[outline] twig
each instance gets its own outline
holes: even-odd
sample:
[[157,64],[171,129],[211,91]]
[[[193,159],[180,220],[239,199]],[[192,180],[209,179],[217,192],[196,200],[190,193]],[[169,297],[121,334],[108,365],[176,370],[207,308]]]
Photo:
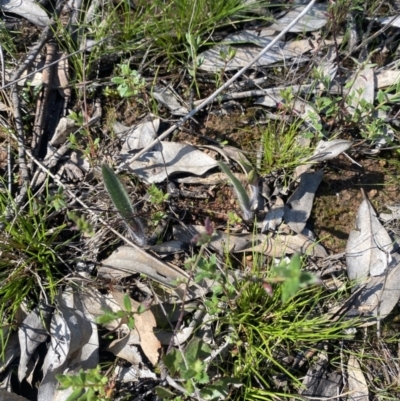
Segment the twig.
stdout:
[[[43,135],[45,121],[48,114],[48,102],[50,90],[50,87],[53,75],[53,68],[48,68],[43,72],[42,79],[42,83],[43,87],[40,95],[37,101],[36,105],[35,122],[34,120],[33,133],[31,147],[34,156],[37,157],[39,153]],[[47,46],[46,53],[45,65],[47,66],[51,64],[54,60],[57,54],[57,45],[51,41]]]
[[[20,101],[18,94],[18,89],[16,84],[21,78],[22,73],[31,66],[43,47],[52,36],[53,34],[51,27],[49,24],[43,31],[39,41],[28,54],[14,73],[11,78],[12,83],[6,86],[13,85],[12,92],[12,99],[14,110],[14,115],[17,135],[18,153],[18,160],[22,178],[23,181],[21,190],[16,200],[16,204],[20,205],[23,201],[25,197],[29,180],[29,174],[26,162],[25,137],[22,118],[21,114]],[[57,1],[55,12],[55,15],[58,16],[61,10],[62,1]],[[1,89],[7,87],[3,85]]]
[[132,158],[128,161],[130,163],[136,160],[155,146],[160,141],[165,138],[175,130],[205,107],[214,101],[214,99],[242,75],[277,43],[305,14],[310,11],[316,0],[311,0],[310,2],[298,16],[282,31],[252,60],[224,84],[211,95],[178,122],[171,127],[151,143],[139,152]]
[[[13,78],[17,75],[15,74],[14,74],[9,83],[0,87],[0,90],[3,90],[12,86],[22,80],[24,80],[31,77],[37,73],[46,69],[54,65],[59,63],[61,61],[66,60],[77,54],[84,52],[88,49],[93,47],[93,45],[88,45],[76,51],[71,53],[64,57],[60,58],[57,60],[51,63],[50,64],[37,69],[34,71],[28,74],[23,77],[18,76],[17,78]],[[114,33],[114,34],[104,38],[96,42],[96,44],[99,44],[105,41],[110,39],[113,36],[117,35],[119,32]],[[21,72],[25,71],[26,67],[25,69]],[[34,50],[33,48],[32,51]]]

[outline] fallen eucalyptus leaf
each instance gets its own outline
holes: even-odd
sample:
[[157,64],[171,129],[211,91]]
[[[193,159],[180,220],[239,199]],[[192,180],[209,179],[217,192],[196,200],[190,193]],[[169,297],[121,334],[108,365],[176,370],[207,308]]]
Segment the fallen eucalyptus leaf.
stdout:
[[[8,339],[5,349],[1,349],[1,353],[4,355],[0,360],[0,373],[4,372],[6,369],[14,359],[20,356],[20,350],[18,334],[17,332],[13,332]],[[3,334],[5,339],[6,338],[7,338],[8,333],[6,332]]]
[[127,383],[136,382],[140,379],[148,379],[157,380],[157,375],[150,370],[143,367],[140,368],[136,366],[126,367],[116,366],[114,372],[117,381],[123,383]]
[[400,28],[400,17],[395,15],[393,16],[383,17],[376,19],[383,25],[389,25],[395,27]]
[[[320,4],[315,4],[307,14],[300,19],[298,23],[291,28],[288,32],[302,33],[306,32],[315,31],[320,29],[326,25],[328,16],[327,15],[327,3],[322,3]],[[273,29],[277,31],[282,31],[286,29],[290,24],[304,9],[307,5],[301,5],[294,8],[287,12],[285,12],[283,16],[278,18],[275,23],[268,27],[269,29]]]
[[[146,356],[154,366],[158,363],[159,357],[159,350],[161,349],[161,345],[154,333],[154,329],[156,328],[156,321],[153,314],[150,309],[147,309],[141,313],[136,313],[134,316],[134,327],[133,331],[137,332],[139,336],[139,344]],[[117,303],[120,305],[121,309],[124,309],[124,294],[118,291],[114,290],[112,294]],[[141,304],[133,299],[129,298],[132,308],[131,310],[134,312],[138,311]]]
[[284,212],[284,204],[283,200],[279,197],[278,196],[275,203],[272,207],[267,213],[263,221],[261,232],[264,233],[264,232],[269,230],[274,231],[281,223],[283,218]]
[[300,184],[287,201],[284,207],[284,219],[286,223],[291,229],[299,234],[301,234],[305,227],[308,219],[310,217],[315,194],[321,181],[323,176],[323,170],[317,170],[319,171],[308,173],[302,173]]
[[320,162],[330,160],[336,157],[351,147],[353,143],[352,141],[339,139],[334,139],[336,140],[328,141],[320,140],[312,156],[307,160],[314,162]]
[[391,210],[392,213],[381,213],[379,216],[380,219],[386,222],[388,222],[392,220],[400,219],[400,205],[386,205],[389,210]]
[[64,144],[67,139],[67,136],[71,133],[77,130],[77,126],[74,120],[70,118],[66,117],[62,117],[59,121],[58,126],[57,124],[56,130],[49,144],[53,146],[60,145]]
[[60,311],[56,310],[53,314],[50,326],[50,335],[51,341],[44,360],[42,368],[43,372],[43,378],[38,389],[38,399],[45,401],[52,401],[58,385],[56,377],[57,374],[62,374],[70,348],[71,340],[71,334],[67,324]]
[[[375,77],[373,68],[366,68],[362,70],[355,73],[355,79],[347,98],[351,101],[347,103],[347,110],[349,114],[354,115],[360,108],[362,101],[373,105],[375,97]],[[365,110],[364,108],[361,110]]]
[[[212,48],[207,50],[199,55],[196,62],[203,61],[198,68],[205,71],[214,72],[220,71],[222,67],[226,71],[242,68],[255,58],[260,52],[259,47],[249,46],[241,48],[236,48],[235,56],[227,62],[221,58],[221,53],[229,54],[229,45],[217,45]],[[285,59],[288,60],[292,58],[298,57],[302,54],[298,48],[292,49],[289,47],[285,50],[285,42],[278,42],[265,54],[253,64],[252,68],[263,67]],[[274,38],[263,38],[263,42],[270,43]]]
[[367,383],[364,375],[361,370],[361,367],[357,359],[354,355],[350,355],[347,366],[348,380],[348,386],[349,396],[346,401],[369,401],[369,392]]
[[358,210],[356,220],[356,229],[351,231],[349,237],[346,248],[346,257],[348,276],[350,280],[358,280],[367,278],[368,275],[377,276],[385,272],[390,258],[390,253],[393,249],[393,242],[386,230],[380,223],[372,206],[365,196]]
[[340,386],[342,379],[341,375],[334,371],[330,373],[328,357],[325,352],[320,352],[316,361],[312,363],[305,376],[302,383],[305,388],[300,394],[308,399],[337,399],[335,396],[340,393]]
[[[110,255],[107,259],[103,261],[101,265],[98,269],[98,275],[110,279],[120,279],[131,275],[137,273],[145,274],[152,279],[174,290],[177,295],[183,297],[185,284],[188,280],[188,276],[186,272],[172,265],[168,265],[143,251],[127,246],[121,246]],[[197,285],[191,285],[187,297],[195,297],[204,295],[206,290]]]
[[128,132],[128,134],[122,147],[120,154],[123,159],[131,156],[130,152],[142,149],[147,146],[157,138],[157,133],[159,129],[160,123],[160,119],[155,119],[153,120],[147,121],[138,125],[132,129],[125,127],[125,129],[119,124],[117,128],[122,135]]
[[147,152],[138,159],[129,164],[128,170],[134,173],[143,180],[148,183],[158,183],[163,181],[170,175],[177,173],[186,173],[198,175],[202,175],[209,170],[216,167],[216,161],[208,155],[189,145],[173,142],[165,142],[161,141],[153,147],[153,149]]
[[[319,115],[314,107],[308,102],[300,98],[297,98],[290,103],[292,104],[287,104],[287,106],[295,116],[300,116],[304,121],[311,122],[315,121],[309,116],[314,116],[318,123],[320,119]],[[286,103],[283,96],[279,93],[270,93],[265,96],[261,97],[256,100],[255,104],[271,107],[278,107],[282,102],[282,104]]]
[[40,308],[40,312],[38,308],[33,309],[30,313],[24,320],[20,326],[18,331],[18,335],[21,352],[21,355],[18,368],[18,378],[21,383],[26,375],[28,362],[30,361],[34,352],[39,345],[47,340],[48,336],[47,326],[48,328],[52,316],[53,308],[46,305]]
[[1,0],[0,6],[3,11],[10,12],[18,15],[28,20],[33,24],[43,28],[50,24],[50,19],[47,14],[45,10],[38,4],[31,0]]
[[[239,252],[256,252],[275,257],[281,257],[285,254],[291,254],[296,253],[305,254],[317,257],[327,257],[326,251],[321,245],[316,243],[309,238],[303,235],[288,235],[278,234],[274,237],[261,234],[230,234],[220,231],[215,231],[209,244],[210,248],[221,254]],[[206,232],[204,226],[187,226],[185,229],[179,226],[174,226],[173,231],[174,236],[179,240],[189,242],[194,235],[200,235]]]
[[384,88],[396,85],[400,82],[400,71],[396,70],[380,70],[375,73],[375,75],[377,83],[377,89],[378,89]]
[[[365,286],[352,302],[352,312],[357,311],[359,315],[364,315],[367,321],[363,325],[364,327],[376,323],[377,318],[382,319],[389,315],[397,304],[400,298],[400,288],[398,284],[400,281],[400,259],[399,255],[395,255],[389,268],[387,273],[376,277],[369,277],[369,278]],[[368,317],[374,317],[369,319]]]
[[130,334],[126,334],[123,338],[119,338],[111,342],[107,349],[108,351],[113,353],[114,355],[127,361],[137,368],[142,362],[142,358],[139,350],[136,345],[140,344],[140,340],[137,331],[133,330]]
[[168,87],[164,88],[156,86],[151,93],[154,98],[163,105],[169,108],[173,115],[183,116],[189,113],[187,108],[183,106],[178,102],[176,94]]

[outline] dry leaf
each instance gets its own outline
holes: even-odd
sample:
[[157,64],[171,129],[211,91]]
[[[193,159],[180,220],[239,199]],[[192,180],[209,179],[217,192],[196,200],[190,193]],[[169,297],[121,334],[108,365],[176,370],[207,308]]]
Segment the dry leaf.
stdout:
[[173,142],[165,142],[161,141],[153,147],[153,149],[147,152],[138,159],[129,164],[129,160],[124,161],[129,165],[128,170],[134,173],[143,180],[149,183],[157,183],[162,182],[170,175],[176,173],[185,173],[199,175],[203,174],[217,165],[215,160],[206,154],[195,148],[189,145]]
[[397,304],[400,298],[400,288],[398,284],[400,281],[400,257],[396,253],[387,274],[376,277],[370,277],[366,285],[356,297],[352,304],[352,311],[356,310],[361,315],[375,317],[367,322],[363,325],[366,326],[376,323],[376,318],[383,319],[390,313]]
[[320,162],[330,160],[336,157],[351,147],[353,143],[352,141],[339,139],[334,139],[336,140],[328,141],[320,140],[312,156],[307,160],[314,162]]
[[48,328],[52,316],[53,308],[46,306],[40,309],[36,308],[30,312],[30,313],[24,320],[20,326],[18,331],[18,335],[21,353],[18,370],[18,378],[21,383],[25,377],[27,370],[27,366],[34,352],[39,345],[47,340],[48,336],[47,326]]
[[369,401],[369,393],[367,383],[364,375],[361,370],[360,364],[355,356],[351,355],[349,358],[347,367],[348,379],[348,390],[350,394],[347,400],[350,401]]
[[390,256],[390,253],[393,249],[393,242],[386,230],[379,221],[373,208],[368,199],[364,198],[358,210],[356,221],[356,229],[351,231],[346,248],[346,256],[348,276],[351,280],[358,280],[363,278],[367,278],[369,274],[373,276],[381,275],[387,268]]
[[131,151],[138,150],[142,149],[147,146],[151,143],[156,139],[160,124],[160,119],[154,119],[156,120],[147,121],[138,125],[132,129],[126,128],[129,133],[126,137],[125,141],[122,147],[120,154],[123,159],[126,158],[131,157]]
[[[148,309],[141,313],[134,315],[135,324],[134,329],[138,332],[140,340],[140,345],[143,351],[152,364],[157,365],[159,358],[159,350],[161,349],[161,345],[154,333],[154,329],[156,328],[156,321],[154,316],[150,309]],[[121,308],[124,309],[124,294],[117,291],[112,291],[112,295]],[[136,312],[142,304],[132,299],[130,299],[132,307],[132,311]]]
[[323,177],[323,170],[319,170],[311,173],[303,173],[300,178],[301,180],[298,187],[289,198],[284,207],[284,219],[286,223],[291,229],[299,234],[301,234],[305,227],[308,219],[310,217],[315,193]]
[[25,18],[32,23],[40,27],[44,28],[50,24],[50,19],[47,14],[45,10],[38,4],[31,0],[1,0],[0,5],[1,9],[4,11],[13,13]]
[[278,196],[275,203],[272,207],[267,213],[263,221],[263,223],[261,231],[262,233],[268,230],[275,231],[276,227],[280,225],[282,221],[284,213],[284,204],[283,200],[279,197]]
[[[319,30],[326,25],[327,21],[327,5],[324,3],[320,4],[315,4],[307,14],[300,19],[299,22],[290,29],[289,32],[293,32],[300,33]],[[283,16],[278,18],[275,23],[268,27],[269,29],[273,29],[277,31],[282,31],[286,29],[295,18],[297,18],[307,5],[301,5],[294,8],[288,12],[285,12]]]
[[350,104],[348,104],[347,111],[353,116],[358,108],[359,109],[361,100],[362,100],[373,105],[375,97],[375,77],[373,68],[364,68],[366,69],[356,72],[354,82],[351,88],[347,99],[350,99]]

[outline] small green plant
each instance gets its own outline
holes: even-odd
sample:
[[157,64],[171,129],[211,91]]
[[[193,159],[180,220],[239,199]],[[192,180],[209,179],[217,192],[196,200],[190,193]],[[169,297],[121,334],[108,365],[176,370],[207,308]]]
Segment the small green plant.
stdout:
[[96,318],[96,322],[99,324],[107,324],[113,321],[121,319],[119,324],[126,324],[131,331],[134,327],[135,323],[134,317],[135,313],[140,313],[144,311],[144,307],[141,305],[137,312],[132,311],[132,306],[130,298],[128,294],[124,294],[123,301],[124,309],[117,312],[114,312],[108,309],[104,309],[102,315]]
[[[228,377],[224,377],[216,381],[212,381],[207,372],[207,364],[205,361],[211,354],[211,348],[205,343],[198,338],[194,337],[189,342],[182,353],[180,350],[173,348],[170,353],[163,357],[163,361],[165,365],[169,370],[172,377],[176,377],[180,379],[188,395],[195,396],[199,396],[203,399],[216,401],[222,399],[226,399],[229,393],[229,385],[240,385],[240,381],[234,378]],[[174,400],[181,399],[180,397],[176,398],[174,393],[162,387],[157,387],[156,391],[159,396],[167,399],[174,398]]]
[[83,232],[89,236],[92,237],[95,235],[93,227],[83,216],[79,217],[74,213],[70,211],[67,214],[68,218],[72,220],[75,223],[78,230]]
[[296,254],[287,263],[283,258],[277,266],[272,268],[270,282],[281,282],[281,298],[283,303],[287,302],[292,297],[297,293],[299,289],[304,288],[310,285],[318,283],[318,279],[314,275],[307,271],[303,271],[300,255]]
[[109,378],[101,373],[100,367],[99,367],[85,371],[81,370],[75,375],[63,374],[55,375],[60,384],[60,389],[65,389],[72,388],[73,390],[72,394],[68,397],[66,401],[109,401],[113,399],[113,390],[109,383]]
[[252,209],[252,200],[257,198],[258,192],[258,186],[253,185],[253,190],[252,199],[250,199],[245,189],[241,183],[234,175],[226,165],[222,162],[218,162],[218,165],[223,172],[227,175],[232,184],[239,202],[241,208],[243,213],[243,218],[247,221],[253,219],[254,215]]
[[163,202],[167,201],[169,197],[169,194],[165,193],[160,189],[153,183],[149,188],[148,190],[149,198],[150,202],[156,206],[160,206]]
[[121,98],[129,98],[135,96],[145,88],[146,83],[145,81],[136,70],[132,70],[128,64],[118,64],[120,76],[113,77],[111,81],[118,85],[117,90]]
[[[61,276],[59,258],[65,242],[61,242],[60,235],[66,225],[62,222],[55,223],[58,219],[49,219],[50,214],[55,211],[49,194],[41,199],[36,199],[29,191],[27,203],[23,209],[18,210],[11,195],[3,190],[0,194],[0,208],[3,212],[0,221],[2,228],[0,232],[0,314],[2,318],[2,324],[12,323],[15,315],[22,302],[36,302],[41,297],[45,299],[47,304],[51,304],[57,294],[56,282]],[[14,217],[10,220],[7,211]]]
[[110,167],[103,163],[102,168],[102,173],[105,187],[116,209],[122,218],[128,228],[131,235],[138,244],[145,245],[147,241],[142,224],[141,220],[135,216],[136,212],[131,202],[124,186],[117,176]]

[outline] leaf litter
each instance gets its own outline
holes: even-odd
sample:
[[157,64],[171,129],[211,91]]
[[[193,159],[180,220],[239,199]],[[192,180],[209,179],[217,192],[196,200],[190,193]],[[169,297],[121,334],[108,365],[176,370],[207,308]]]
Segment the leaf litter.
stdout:
[[[329,113],[333,104],[318,105],[318,97],[340,94],[346,98],[338,106],[345,118],[357,118],[360,131],[371,129],[371,115],[381,124],[393,117],[399,74],[395,67],[379,68],[360,57],[354,71],[345,76],[343,68],[338,68],[338,47],[343,41],[342,37],[319,39],[330,18],[328,3],[315,4],[294,26],[293,20],[307,9],[303,4],[282,9],[261,29],[247,29],[227,34],[222,41],[195,55],[189,69],[193,82],[182,79],[183,87],[194,82],[207,82],[218,73],[224,79],[240,67],[247,67],[263,48],[268,49],[241,78],[240,87],[250,86],[248,91],[236,92],[228,85],[224,94],[209,101],[205,126],[213,121],[222,120],[221,104],[248,98],[252,107],[280,121],[302,120],[300,127],[308,136],[317,133],[313,141],[299,141],[309,152],[307,158],[300,158],[291,176],[282,168],[256,175],[254,159],[245,133],[239,141],[224,133],[236,146],[226,146],[221,138],[210,138],[206,128],[202,135],[203,116],[193,118],[193,108],[203,103],[199,91],[195,101],[173,80],[163,78],[135,104],[136,109],[115,107],[118,120],[103,130],[105,103],[89,96],[81,114],[67,113],[71,96],[70,83],[70,59],[59,61],[56,83],[57,93],[51,100],[54,113],[41,120],[42,126],[34,132],[55,132],[45,148],[43,162],[48,169],[59,169],[54,183],[92,191],[97,195],[87,195],[94,205],[106,203],[104,194],[93,185],[93,179],[101,182],[93,162],[97,152],[121,173],[136,177],[135,189],[144,204],[150,199],[155,213],[158,188],[175,183],[180,186],[178,191],[171,190],[162,202],[168,204],[169,228],[161,232],[158,245],[151,244],[141,224],[130,224],[131,235],[123,244],[110,245],[110,234],[89,239],[82,235],[82,243],[95,262],[97,269],[83,272],[74,271],[73,286],[65,285],[52,302],[31,308],[11,336],[5,349],[1,370],[5,372],[13,360],[18,358],[18,380],[32,382],[33,375],[42,370],[37,400],[67,400],[73,389],[60,389],[56,376],[94,368],[103,360],[100,350],[104,332],[114,336],[105,349],[124,361],[124,366],[114,366],[114,378],[119,383],[139,382],[143,379],[164,380],[180,394],[200,399],[190,386],[185,388],[175,380],[174,372],[185,378],[193,375],[201,385],[210,381],[211,363],[203,364],[214,352],[223,354],[216,323],[221,315],[204,312],[207,294],[214,293],[219,284],[198,272],[187,271],[182,262],[179,266],[171,264],[170,254],[188,256],[194,240],[210,235],[206,249],[218,255],[217,272],[222,270],[224,254],[236,259],[241,257],[282,262],[286,255],[303,255],[308,271],[313,266],[318,269],[332,257],[313,230],[313,217],[323,180],[329,179],[329,168],[347,157],[354,166],[353,153],[381,152],[381,148],[394,141],[387,126],[379,126],[381,136],[365,141],[371,149],[362,149],[363,141],[349,131],[338,139],[329,129],[336,123]],[[339,317],[360,316],[362,326],[378,325],[395,309],[400,297],[399,282],[400,266],[394,232],[380,223],[398,218],[397,208],[390,215],[377,212],[364,194],[356,216],[356,227],[348,237],[343,268],[349,279],[358,282],[347,299],[344,293],[339,305],[345,310]],[[345,378],[338,373],[329,371],[331,357],[320,351],[317,365],[310,366],[301,396],[333,397],[342,391]],[[51,22],[48,12],[34,3],[25,0],[17,4],[3,4],[2,9],[26,19],[44,30]],[[350,356],[347,363],[348,399],[369,399],[368,383],[355,356]],[[45,59],[37,52],[32,56],[35,81],[26,74],[20,88],[28,82],[41,93],[36,109],[39,114],[44,112],[46,103],[45,72],[35,71],[50,62],[49,45]],[[124,206],[113,201],[120,221],[137,222],[138,211],[123,193],[124,184],[120,182],[119,197]],[[228,388],[241,385],[226,377],[207,386],[209,399],[223,399],[228,396]],[[225,194],[213,207],[216,229],[197,224],[218,192]],[[300,82],[294,78],[307,63],[319,68],[320,76],[315,82]],[[208,195],[193,217],[194,225],[185,215],[194,201],[196,189]],[[163,137],[177,115],[191,122],[175,131],[173,142]],[[226,274],[227,282],[237,287],[250,278],[243,272]],[[287,69],[291,82],[285,79],[278,84],[268,78],[273,70]],[[93,136],[101,131],[109,141],[110,153],[105,152]],[[86,129],[88,148],[82,152],[76,139]],[[143,103],[149,96],[157,106],[157,115],[150,113]],[[32,188],[43,190],[46,176],[32,180]],[[155,370],[165,352],[169,372]],[[101,290],[91,286],[94,275],[107,283]],[[85,17],[88,24],[98,6],[93,1]],[[375,19],[396,29],[395,17]],[[119,317],[106,323],[97,320],[106,313]],[[44,151],[33,140],[32,152],[35,158]],[[245,126],[251,126],[254,135],[261,130],[246,117]],[[229,111],[224,131],[232,128],[233,118]],[[142,73],[156,82],[155,74],[139,66]],[[13,108],[16,122],[21,105],[14,99]],[[388,107],[371,113],[377,100]],[[192,133],[206,141],[212,139],[211,146],[194,139]],[[220,157],[228,164],[217,173]],[[98,217],[95,212],[92,221],[99,234]],[[161,312],[165,325],[154,315]],[[130,327],[127,316],[133,317],[134,326]],[[192,201],[182,202],[183,192]],[[94,40],[87,54],[99,44]],[[75,194],[67,202],[77,204]],[[123,291],[112,288],[123,283]],[[348,214],[348,226],[355,222]],[[392,88],[383,94],[378,91],[384,88]],[[134,286],[135,290],[128,289],[127,282]],[[76,227],[83,223],[75,218]],[[168,363],[168,355],[176,355]],[[20,159],[21,172],[25,163]],[[42,367],[36,362],[42,357]]]

